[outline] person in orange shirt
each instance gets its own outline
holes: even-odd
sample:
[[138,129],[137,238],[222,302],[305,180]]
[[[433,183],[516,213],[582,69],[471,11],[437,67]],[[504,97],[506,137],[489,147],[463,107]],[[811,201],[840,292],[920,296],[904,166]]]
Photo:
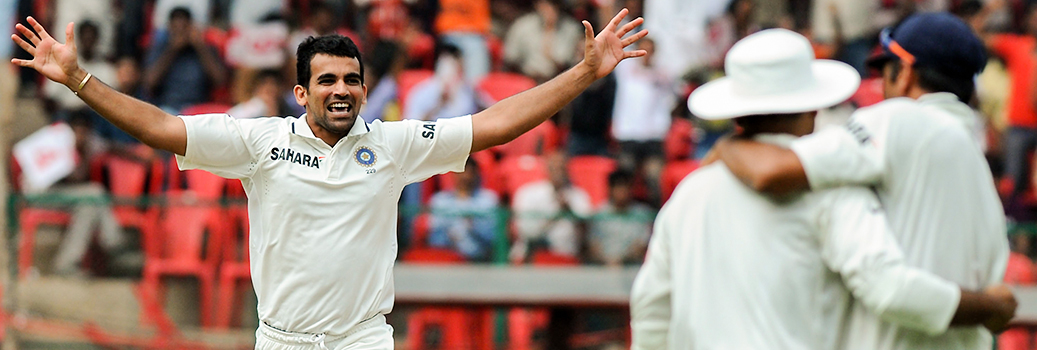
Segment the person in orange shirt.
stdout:
[[490,59],[486,37],[490,31],[491,23],[489,0],[439,0],[439,10],[434,21],[434,28],[443,43],[458,47],[462,51],[466,81],[475,83],[490,71]]
[[[987,46],[993,51],[1004,58],[1011,81],[1007,104],[1008,128],[1004,136],[1004,167],[1006,175],[1012,180],[1012,190],[1006,205],[1009,216],[1013,213],[1021,194],[1031,187],[1029,169],[1029,153],[1037,147],[1037,115],[1034,83],[1037,78],[1034,73],[1037,66],[1037,56],[1033,55],[1037,47],[1037,4],[1030,4],[1026,10],[1025,32],[1021,34],[1007,34],[983,35]],[[975,28],[982,29],[981,25]]]

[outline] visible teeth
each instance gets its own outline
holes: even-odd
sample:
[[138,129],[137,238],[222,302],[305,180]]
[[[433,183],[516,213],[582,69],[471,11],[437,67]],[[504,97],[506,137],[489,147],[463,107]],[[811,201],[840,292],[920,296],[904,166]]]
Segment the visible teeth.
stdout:
[[332,108],[348,108],[349,106],[349,104],[347,103],[342,102],[338,103],[334,103],[329,106]]

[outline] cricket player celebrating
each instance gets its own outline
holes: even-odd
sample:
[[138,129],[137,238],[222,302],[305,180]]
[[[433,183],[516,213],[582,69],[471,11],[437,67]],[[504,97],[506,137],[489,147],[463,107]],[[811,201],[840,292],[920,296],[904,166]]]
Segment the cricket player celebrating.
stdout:
[[589,22],[584,21],[586,40],[583,61],[544,84],[504,100],[477,114],[430,122],[414,121],[365,123],[358,115],[366,99],[363,59],[352,41],[339,35],[306,39],[298,48],[298,85],[293,88],[297,103],[307,108],[301,117],[238,120],[224,114],[174,117],[148,104],[115,91],[78,66],[72,23],[67,26],[65,44],[58,43],[33,17],[26,20],[36,33],[19,23],[11,39],[33,56],[32,60],[13,59],[14,64],[35,69],[49,79],[66,85],[99,114],[151,147],[175,152],[180,169],[203,169],[224,177],[241,179],[249,200],[251,275],[258,299],[259,324],[256,349],[393,349],[392,329],[383,318],[393,307],[392,267],[397,253],[396,238],[397,204],[404,186],[447,171],[462,171],[468,154],[510,141],[549,118],[597,79],[607,76],[622,59],[646,55],[643,50],[623,51],[646,34],[647,30],[627,35],[644,21],[639,18],[620,26],[628,11],[624,9],[595,37]]

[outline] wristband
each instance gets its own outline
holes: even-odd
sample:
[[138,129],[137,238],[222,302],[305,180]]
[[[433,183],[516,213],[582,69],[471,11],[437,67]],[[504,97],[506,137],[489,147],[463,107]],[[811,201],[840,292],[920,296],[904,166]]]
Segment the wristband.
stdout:
[[85,85],[90,79],[92,76],[92,74],[88,72],[86,76],[81,82],[78,87],[77,90],[73,91],[76,96],[80,95],[79,94],[79,91],[81,91]]

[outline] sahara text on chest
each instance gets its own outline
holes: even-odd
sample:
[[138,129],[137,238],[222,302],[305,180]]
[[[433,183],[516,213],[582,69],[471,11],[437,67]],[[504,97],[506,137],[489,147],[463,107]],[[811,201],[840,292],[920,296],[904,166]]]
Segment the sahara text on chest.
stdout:
[[281,160],[319,169],[321,161],[324,157],[311,156],[311,155],[295,151],[289,148],[279,149],[281,148],[274,147],[271,151],[270,160]]

